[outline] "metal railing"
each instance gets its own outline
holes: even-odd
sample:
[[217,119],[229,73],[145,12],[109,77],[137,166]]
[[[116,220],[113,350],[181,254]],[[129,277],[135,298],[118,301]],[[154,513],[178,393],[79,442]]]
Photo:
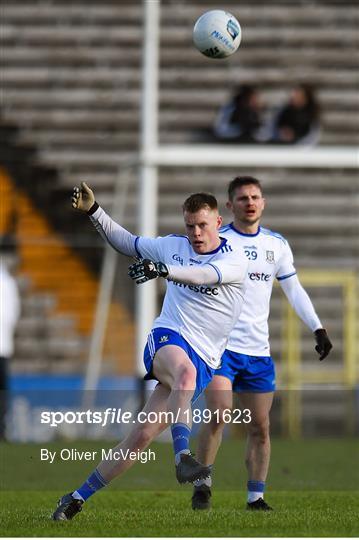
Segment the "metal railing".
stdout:
[[[282,350],[283,366],[280,378],[280,387],[287,389],[284,393],[281,419],[283,431],[291,438],[299,438],[302,431],[302,415],[301,392],[307,384],[324,385],[336,384],[346,390],[354,390],[359,380],[356,325],[357,306],[356,302],[357,274],[353,271],[340,270],[336,271],[321,270],[304,270],[299,273],[300,281],[304,286],[317,287],[341,287],[343,299],[343,316],[342,320],[343,334],[343,356],[341,364],[337,370],[317,369],[304,370],[301,352],[301,324],[300,320],[286,299],[283,299],[282,316]],[[347,433],[352,433],[355,422],[355,401],[349,397],[345,420]],[[353,392],[348,392],[348,396],[352,396]]]

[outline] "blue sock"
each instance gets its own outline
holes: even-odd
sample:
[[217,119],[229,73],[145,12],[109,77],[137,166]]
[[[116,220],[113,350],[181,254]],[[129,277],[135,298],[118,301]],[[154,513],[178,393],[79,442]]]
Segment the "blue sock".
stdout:
[[95,470],[88,478],[82,486],[73,493],[73,498],[80,498],[76,495],[79,495],[83,501],[85,501],[96,492],[104,487],[108,484],[100,474],[96,468]]
[[263,498],[265,489],[265,482],[259,481],[255,481],[251,480],[247,482],[247,488],[248,492],[247,496],[247,500],[249,503],[254,502],[260,498]]
[[171,430],[176,463],[177,465],[180,460],[180,453],[189,453],[189,441],[191,430],[189,426],[185,424],[181,423],[176,423],[171,426]]
[[210,475],[203,479],[195,480],[193,483],[194,486],[198,487],[204,485],[205,485],[210,488],[212,487],[212,478],[213,464],[212,464],[208,466],[210,469]]

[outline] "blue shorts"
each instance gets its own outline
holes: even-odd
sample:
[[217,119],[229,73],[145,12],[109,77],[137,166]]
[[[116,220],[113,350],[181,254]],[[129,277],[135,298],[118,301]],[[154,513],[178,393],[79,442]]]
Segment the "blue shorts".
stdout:
[[197,372],[196,381],[196,388],[192,399],[192,403],[197,399],[211,381],[216,370],[207,365],[182,336],[173,330],[165,328],[156,328],[151,331],[148,337],[147,343],[144,352],[144,362],[147,372],[144,378],[147,380],[152,379],[157,379],[153,373],[153,360],[157,351],[164,346],[169,345],[174,345],[183,349],[186,353],[195,367]]
[[220,375],[225,377],[232,381],[233,392],[251,392],[258,393],[273,392],[275,389],[275,368],[273,360],[270,356],[263,357],[251,356],[234,352],[226,349],[221,358],[222,364],[220,368],[216,370],[215,375]]

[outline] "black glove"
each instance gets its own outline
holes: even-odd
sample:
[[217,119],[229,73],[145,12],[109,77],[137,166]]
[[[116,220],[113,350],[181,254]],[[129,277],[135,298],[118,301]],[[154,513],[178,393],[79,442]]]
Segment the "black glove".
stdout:
[[95,197],[93,192],[85,182],[81,182],[81,187],[74,186],[73,190],[72,199],[71,198],[73,208],[81,210],[85,212],[89,212],[93,213],[92,209],[96,206],[95,210],[99,207],[95,201]]
[[319,359],[320,361],[327,357],[329,353],[332,348],[332,344],[329,339],[329,338],[325,329],[319,329],[314,332],[317,345],[315,346],[315,350],[317,351],[320,356]]
[[138,284],[143,283],[155,278],[160,277],[166,278],[169,273],[167,266],[161,262],[154,262],[149,259],[140,259],[140,260],[130,266],[129,265],[128,275]]

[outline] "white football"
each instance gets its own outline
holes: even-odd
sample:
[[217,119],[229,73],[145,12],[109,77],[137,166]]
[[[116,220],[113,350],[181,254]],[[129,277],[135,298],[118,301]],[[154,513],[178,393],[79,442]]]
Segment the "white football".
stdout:
[[233,54],[239,47],[241,40],[241,28],[237,19],[231,14],[222,10],[212,10],[206,12],[198,18],[194,26],[193,33],[193,41],[196,48],[203,54],[208,57],[218,59],[227,57]]

